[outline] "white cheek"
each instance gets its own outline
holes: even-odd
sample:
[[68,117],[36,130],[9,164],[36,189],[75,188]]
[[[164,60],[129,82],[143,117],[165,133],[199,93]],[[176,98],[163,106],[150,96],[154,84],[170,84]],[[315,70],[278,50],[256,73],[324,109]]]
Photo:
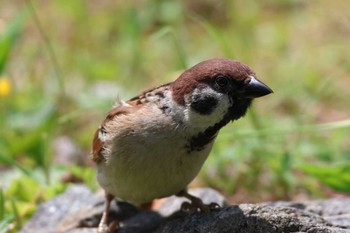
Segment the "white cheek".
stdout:
[[[204,130],[210,126],[212,126],[221,121],[223,117],[227,112],[231,104],[228,96],[222,93],[216,91],[209,87],[202,89],[195,89],[192,94],[185,96],[186,107],[184,111],[185,119],[190,128],[200,131]],[[209,95],[213,97],[218,100],[218,103],[214,110],[209,114],[201,114],[195,111],[191,107],[191,100],[192,96],[200,93],[204,95]]]

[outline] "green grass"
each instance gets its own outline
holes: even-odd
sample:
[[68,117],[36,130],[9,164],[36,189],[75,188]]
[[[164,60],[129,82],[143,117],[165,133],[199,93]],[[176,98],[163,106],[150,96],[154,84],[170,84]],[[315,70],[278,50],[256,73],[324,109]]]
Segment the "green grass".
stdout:
[[[226,57],[242,60],[254,69],[260,79],[273,88],[274,94],[255,101],[254,105],[245,118],[231,124],[223,129],[198,180],[205,186],[211,186],[225,193],[230,200],[236,202],[265,201],[269,200],[330,197],[334,192],[349,193],[350,139],[349,135],[350,97],[349,29],[346,22],[350,5],[347,1],[319,1],[315,2],[295,0],[271,1],[165,1],[153,0],[145,2],[87,1],[80,0],[28,1],[21,4],[16,1],[0,1],[0,79],[12,85],[9,94],[0,87],[0,174],[1,178],[0,207],[0,232],[5,232],[8,227],[14,232],[30,217],[40,203],[53,197],[64,191],[68,184],[61,182],[61,177],[68,172],[73,174],[95,189],[94,171],[88,157],[93,133],[116,98],[127,99],[134,96],[142,90],[174,79],[186,68],[206,59],[216,57]],[[63,137],[68,138],[75,150],[66,152],[67,144],[56,144]]]

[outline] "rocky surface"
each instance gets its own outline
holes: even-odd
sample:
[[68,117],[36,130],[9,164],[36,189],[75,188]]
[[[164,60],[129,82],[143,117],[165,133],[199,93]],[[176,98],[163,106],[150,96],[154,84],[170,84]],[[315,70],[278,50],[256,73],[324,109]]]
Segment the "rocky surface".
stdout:
[[[163,200],[156,205],[154,211],[141,211],[127,203],[113,202],[110,219],[119,219],[122,223],[118,233],[181,233],[188,232],[205,233],[209,232],[213,233],[238,232],[247,233],[288,232],[329,233],[337,232],[341,233],[350,232],[350,198],[323,200],[298,203],[294,202],[281,202],[254,204],[246,204],[226,206],[219,210],[208,213],[187,213],[178,211],[185,198],[170,197]],[[30,221],[25,224],[20,233],[62,232],[77,233],[89,233],[96,232],[96,226],[103,210],[104,197],[102,193],[93,193],[84,186],[72,186],[63,194],[41,205]],[[191,193],[202,198],[206,203],[214,202],[224,205],[224,198],[216,191],[209,189],[193,189]]]

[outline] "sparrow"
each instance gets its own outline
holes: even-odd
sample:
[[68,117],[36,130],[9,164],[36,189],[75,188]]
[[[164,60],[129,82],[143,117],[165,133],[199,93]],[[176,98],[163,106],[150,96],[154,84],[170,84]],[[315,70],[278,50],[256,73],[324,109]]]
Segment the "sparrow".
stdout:
[[108,216],[111,201],[116,197],[137,205],[146,205],[155,199],[175,195],[188,198],[190,202],[185,202],[181,209],[207,212],[220,207],[215,203],[205,204],[198,198],[189,194],[186,190],[187,185],[195,178],[209,154],[220,129],[230,122],[239,119],[245,115],[254,98],[262,97],[273,92],[267,85],[257,79],[256,74],[248,66],[237,60],[218,58],[204,61],[183,72],[175,81],[167,83],[146,91],[139,95],[125,102],[120,100],[110,111],[94,135],[92,150],[92,160],[96,163],[98,184],[105,190],[106,201],[105,208],[99,226],[99,232],[111,232],[111,227],[108,226]]

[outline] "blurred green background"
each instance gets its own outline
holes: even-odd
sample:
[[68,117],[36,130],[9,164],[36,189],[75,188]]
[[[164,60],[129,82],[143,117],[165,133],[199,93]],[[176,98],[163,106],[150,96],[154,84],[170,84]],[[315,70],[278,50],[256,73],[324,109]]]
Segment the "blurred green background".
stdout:
[[194,186],[210,186],[224,193],[232,203],[278,200],[300,200],[341,196],[350,194],[350,1],[337,0],[331,1],[324,0],[306,1],[300,0],[260,1],[248,0],[224,1],[206,0],[180,1],[170,0],[128,1],[96,0],[12,1],[0,0],[0,232],[19,229],[35,210],[38,204],[59,194],[72,182],[83,182],[93,189],[97,190],[93,165],[88,158],[93,134],[117,97],[125,100],[138,94],[141,90],[173,80],[185,69],[203,60],[216,57],[227,57],[243,61],[255,70],[259,78],[269,85],[276,93],[256,101],[245,118],[224,128],[218,138],[211,155],[200,175],[194,182]]

